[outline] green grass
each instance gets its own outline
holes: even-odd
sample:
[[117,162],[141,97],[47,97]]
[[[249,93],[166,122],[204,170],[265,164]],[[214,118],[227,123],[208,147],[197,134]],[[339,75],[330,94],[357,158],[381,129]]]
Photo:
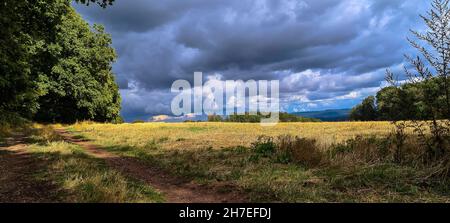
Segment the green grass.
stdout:
[[83,149],[76,145],[70,144],[59,140],[53,141],[46,140],[47,135],[42,133],[42,131],[36,131],[33,137],[40,142],[31,145],[27,148],[38,161],[47,163],[44,169],[39,170],[36,174],[36,180],[55,182],[62,191],[61,196],[62,200],[69,202],[96,203],[139,203],[143,202],[147,203],[164,202],[164,197],[152,188],[143,183],[125,176],[118,172],[109,168],[106,164],[104,160],[94,158],[85,153]]

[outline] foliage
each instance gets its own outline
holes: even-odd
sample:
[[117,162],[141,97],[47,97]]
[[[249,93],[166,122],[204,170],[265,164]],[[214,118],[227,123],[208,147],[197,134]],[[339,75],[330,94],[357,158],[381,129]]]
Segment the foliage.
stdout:
[[[351,116],[351,120],[358,121],[383,121],[418,120],[432,120],[432,115],[431,110],[427,108],[426,100],[424,90],[428,86],[435,86],[428,91],[434,91],[433,95],[441,95],[435,97],[440,98],[445,97],[445,93],[440,90],[437,86],[441,85],[444,80],[438,77],[429,78],[428,83],[420,81],[412,83],[407,83],[400,85],[389,86],[381,89],[376,95],[376,97],[372,96],[367,97],[361,104],[352,109]],[[438,110],[435,114],[438,119],[445,119],[446,114],[445,114],[444,110]]]
[[114,1],[115,0],[74,0],[77,2],[88,5],[91,3],[89,2],[96,3],[100,6],[104,8],[109,5],[112,5]]
[[222,116],[216,115],[209,115],[208,118],[208,122],[222,122],[223,120]]
[[48,122],[72,122],[79,120],[113,121],[117,119],[120,106],[120,99],[117,86],[111,72],[111,64],[115,58],[114,50],[110,47],[111,39],[99,25],[91,29],[72,8],[69,0],[28,0],[20,1],[6,0],[1,3],[0,34],[0,114],[13,113],[25,118]]
[[375,101],[375,97],[371,96],[369,96],[369,97],[363,100],[362,104],[359,105],[352,109],[350,116],[351,121],[352,120],[367,121],[372,121],[377,119],[377,111]]
[[256,153],[265,157],[268,157],[272,155],[276,150],[276,145],[272,137],[264,136],[259,136],[256,142],[252,143],[252,146],[255,152]]
[[[412,127],[421,139],[422,146],[426,148],[424,155],[424,161],[430,163],[437,163],[435,175],[446,177],[450,175],[450,94],[449,83],[450,79],[449,75],[450,71],[450,36],[447,34],[450,29],[450,9],[449,0],[434,0],[431,4],[432,8],[426,16],[421,16],[424,22],[427,26],[427,30],[423,33],[415,31],[411,31],[416,38],[426,45],[425,47],[414,40],[408,39],[411,45],[418,50],[421,55],[414,58],[406,55],[406,58],[412,66],[413,70],[405,68],[405,72],[409,83],[413,84],[417,87],[416,96],[419,100],[413,104],[420,113],[419,117],[423,120],[430,120],[427,122],[421,122],[414,118],[411,122],[399,122],[399,120],[393,120],[397,127],[397,134],[401,134],[406,125]],[[393,73],[388,70],[387,79],[394,88],[400,88],[401,93],[406,87],[399,87]]]
[[[217,115],[209,115],[208,117],[208,121],[211,122],[225,122],[246,123],[260,123],[262,118],[266,118],[270,117],[267,115],[263,115],[259,113],[257,114],[252,114],[246,113],[244,114],[236,114],[230,115],[224,118],[224,117]],[[299,116],[292,114],[282,112],[280,113],[279,114],[279,121],[282,122],[319,122],[320,120],[312,118],[308,118]]]
[[103,27],[95,25],[92,30],[86,22],[70,7],[67,13],[61,19],[61,23],[55,27],[57,31],[54,42],[48,46],[47,61],[55,61],[49,69],[47,74],[40,84],[45,90],[46,94],[42,96],[38,100],[40,107],[35,117],[36,120],[44,122],[54,122],[73,123],[79,120],[91,120],[100,122],[107,121],[114,121],[119,117],[120,105],[120,96],[111,69],[111,65],[116,57],[114,50],[110,47],[111,39],[109,35],[104,33]]
[[279,115],[280,122],[320,122],[321,120],[313,118],[309,118],[296,115],[283,112],[282,111]]
[[51,42],[56,32],[54,28],[58,25],[69,6],[68,1],[56,0],[45,1],[43,0],[32,1],[28,0],[22,1],[6,0],[1,2],[0,12],[1,16],[0,21],[0,56],[0,112],[16,113],[24,117],[29,118],[38,110],[39,106],[37,102],[38,97],[44,94],[44,93],[37,81],[44,78],[45,74],[41,68],[52,61],[45,61],[46,45]]

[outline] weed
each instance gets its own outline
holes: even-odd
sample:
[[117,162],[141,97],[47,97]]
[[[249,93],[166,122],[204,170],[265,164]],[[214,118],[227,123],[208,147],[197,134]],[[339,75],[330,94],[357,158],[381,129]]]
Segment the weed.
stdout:
[[252,143],[253,149],[255,153],[264,157],[268,157],[275,153],[276,149],[276,145],[272,137],[264,136],[259,136],[256,142]]

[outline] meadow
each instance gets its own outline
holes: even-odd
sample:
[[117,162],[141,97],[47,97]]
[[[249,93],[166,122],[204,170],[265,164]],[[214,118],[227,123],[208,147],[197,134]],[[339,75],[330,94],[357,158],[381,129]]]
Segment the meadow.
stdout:
[[206,122],[192,123],[151,123],[129,124],[114,125],[108,124],[96,124],[88,123],[79,123],[68,127],[75,131],[79,131],[102,145],[119,145],[137,147],[144,147],[155,142],[163,142],[158,144],[163,149],[167,150],[174,149],[191,150],[209,148],[217,149],[241,146],[248,147],[262,135],[276,137],[282,135],[289,135],[302,137],[316,140],[320,147],[327,148],[332,144],[339,143],[357,136],[373,136],[371,135],[383,136],[387,135],[393,130],[393,126],[388,122],[347,122],[293,123],[280,123],[273,127],[263,127],[257,123],[210,123]]
[[281,123],[273,128],[262,127],[258,124],[218,123],[151,123],[114,125],[108,124],[80,123],[65,127],[80,139],[88,140],[117,155],[135,158],[171,174],[199,184],[210,185],[219,183],[229,185],[229,190],[238,190],[247,195],[249,201],[256,202],[450,202],[450,194],[448,180],[436,179],[429,176],[432,169],[410,160],[417,160],[415,154],[419,154],[415,140],[409,140],[404,150],[400,155],[395,149],[395,140],[392,136],[393,126],[387,122],[286,123]]

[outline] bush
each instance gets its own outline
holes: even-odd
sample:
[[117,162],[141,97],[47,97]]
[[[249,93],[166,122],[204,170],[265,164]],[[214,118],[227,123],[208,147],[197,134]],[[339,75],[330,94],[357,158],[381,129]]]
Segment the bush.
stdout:
[[368,137],[360,136],[356,136],[354,139],[350,139],[343,143],[333,145],[330,150],[330,156],[334,161],[344,163],[347,165],[350,164],[367,163],[388,162],[392,161],[392,142],[389,138],[387,139],[380,139],[373,136]]
[[276,150],[276,145],[272,137],[264,136],[259,136],[256,142],[252,143],[252,146],[255,152],[256,153],[265,157],[268,157],[274,154]]
[[[314,140],[297,137],[287,135],[278,137],[276,141],[271,137],[265,136],[260,136],[256,142],[252,144],[255,153],[259,156],[268,157],[273,158],[276,162],[283,163],[294,163],[302,165],[308,167],[315,167],[319,165],[323,159],[323,155],[316,145],[316,141]],[[258,157],[252,157],[255,159]]]
[[316,144],[316,140],[297,137],[293,137],[288,135],[278,137],[278,157],[279,161],[290,161],[308,167],[316,167],[322,162],[323,158],[323,154],[318,148]]

